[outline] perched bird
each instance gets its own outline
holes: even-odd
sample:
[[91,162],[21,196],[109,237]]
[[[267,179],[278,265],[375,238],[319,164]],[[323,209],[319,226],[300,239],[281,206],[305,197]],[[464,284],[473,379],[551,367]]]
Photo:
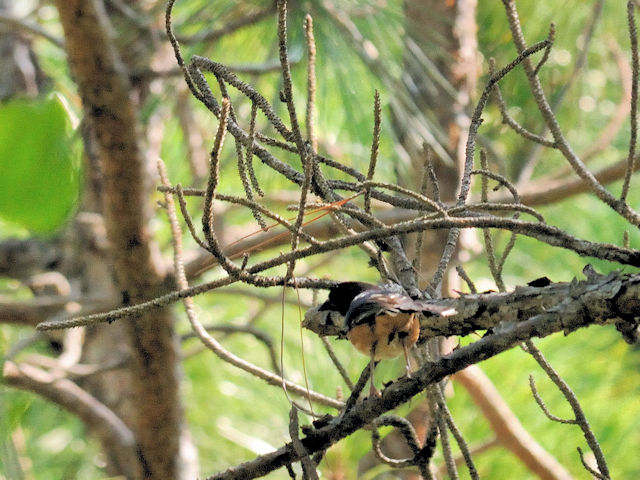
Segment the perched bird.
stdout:
[[419,314],[447,315],[454,312],[449,308],[433,305],[421,300],[415,300],[404,293],[400,286],[389,285],[379,286],[362,282],[343,282],[330,289],[328,300],[321,305],[317,310],[335,312],[344,317],[344,325],[347,337],[357,350],[370,357],[370,395],[380,396],[380,392],[375,387],[373,374],[376,361],[395,357],[403,353],[405,358],[407,376],[410,376],[410,365],[408,351],[417,341],[420,333]]

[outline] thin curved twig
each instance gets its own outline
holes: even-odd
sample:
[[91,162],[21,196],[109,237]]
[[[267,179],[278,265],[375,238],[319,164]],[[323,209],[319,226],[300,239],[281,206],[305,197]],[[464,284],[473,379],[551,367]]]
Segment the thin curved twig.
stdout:
[[[252,364],[226,350],[218,341],[211,337],[204,326],[198,320],[191,295],[186,295],[182,298],[187,315],[193,330],[204,345],[212,351],[220,358],[230,364],[242,369],[274,386],[286,385],[287,390],[300,395],[304,395],[322,404],[336,408],[342,407],[343,403],[299,386],[281,377]],[[182,261],[182,246],[181,233],[175,210],[173,199],[169,194],[165,193],[165,200],[169,217],[174,245],[174,252],[175,266],[178,286],[184,291],[189,289]],[[162,161],[158,161],[162,182],[167,186],[168,182]]]
[[627,159],[627,167],[625,174],[621,191],[620,200],[625,203],[629,190],[631,176],[635,169],[633,164],[636,160],[636,154],[638,126],[638,85],[640,74],[640,62],[638,50],[638,37],[634,14],[635,10],[635,5],[633,1],[629,0],[627,4],[627,16],[631,49],[632,59],[631,63],[632,67],[632,83],[630,105],[631,105],[630,120],[630,128],[629,149]]
[[[566,139],[547,99],[538,76],[534,74],[534,68],[529,59],[525,58],[522,63],[529,83],[530,90],[541,114],[554,139],[558,149],[569,163],[580,178],[589,185],[591,191],[614,211],[631,223],[636,226],[640,226],[640,214],[633,209],[625,202],[618,199],[606,189],[586,167],[582,161],[576,154]],[[519,52],[523,53],[528,50],[522,30],[514,0],[503,0],[510,28],[513,41]]]
[[575,423],[579,425],[588,444],[594,454],[599,469],[599,473],[605,478],[611,478],[606,460],[593,431],[575,394],[567,384],[549,363],[535,345],[532,340],[528,339],[525,343],[527,352],[532,356],[558,388],[562,393],[569,404],[575,416]]

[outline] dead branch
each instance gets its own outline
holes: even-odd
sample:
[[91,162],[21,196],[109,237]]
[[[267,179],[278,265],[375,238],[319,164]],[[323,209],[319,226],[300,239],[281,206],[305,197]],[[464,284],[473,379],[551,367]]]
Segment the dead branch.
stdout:
[[[582,429],[584,437],[591,449],[596,459],[598,467],[597,477],[603,479],[610,479],[610,474],[604,454],[578,400],[576,395],[545,358],[542,353],[530,339],[525,344],[525,351],[532,355],[544,371],[560,390],[570,406],[575,416],[572,422],[576,424]],[[538,403],[542,406],[544,403],[538,395],[537,398]],[[534,384],[531,380],[532,392]]]
[[[543,316],[567,322],[566,335],[572,331],[571,325],[612,324],[620,328],[626,324],[630,326],[639,324],[636,315],[640,308],[640,275],[614,272],[607,275],[590,275],[587,280],[557,283],[553,283],[545,287],[519,286],[512,292],[499,293],[469,294],[456,298],[433,300],[432,304],[452,308],[458,313],[446,317],[430,316],[421,318],[421,339],[437,336],[465,336],[475,331],[501,329],[506,325],[528,320],[538,316]],[[341,325],[337,325],[316,309],[310,309],[306,317],[304,327],[322,336],[341,335]]]

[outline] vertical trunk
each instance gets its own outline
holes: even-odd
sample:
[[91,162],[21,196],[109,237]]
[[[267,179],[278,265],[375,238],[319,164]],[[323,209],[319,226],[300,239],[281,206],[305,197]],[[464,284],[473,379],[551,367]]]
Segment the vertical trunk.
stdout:
[[[443,201],[452,201],[456,198],[469,123],[468,109],[477,79],[476,0],[405,0],[404,4],[406,24],[405,50],[405,84],[410,85],[411,96],[423,116],[429,119],[435,130],[434,135],[448,155],[448,159],[434,156],[433,160],[440,187],[440,194]],[[412,178],[422,178],[424,155],[421,140],[406,134],[412,129],[410,123],[398,115],[395,126],[398,136],[412,163]],[[423,278],[428,278],[436,267],[441,254],[441,248],[433,249],[433,245],[444,246],[447,232],[437,232],[426,235],[423,252]],[[441,77],[437,77],[424,68],[426,61],[435,66]],[[406,186],[417,188],[416,184]]]
[[[71,1],[56,1],[64,31],[69,62],[83,102],[86,118],[95,140],[102,171],[102,207],[112,269],[106,274],[115,280],[115,289],[123,305],[137,303],[157,294],[163,279],[148,227],[149,190],[136,101],[123,64],[114,46],[106,15],[100,2],[79,0]],[[172,317],[166,309],[113,325],[89,329],[85,346],[85,357],[99,362],[115,352],[128,357],[125,371],[106,374],[86,385],[102,401],[115,410],[133,431],[138,447],[138,477],[168,479],[179,478],[179,450],[183,420],[178,387],[177,356]]]

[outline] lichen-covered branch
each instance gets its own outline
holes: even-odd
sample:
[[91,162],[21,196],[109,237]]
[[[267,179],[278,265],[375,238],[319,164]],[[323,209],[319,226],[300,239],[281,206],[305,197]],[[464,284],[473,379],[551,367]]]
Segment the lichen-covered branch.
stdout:
[[[569,333],[576,328],[569,325],[613,324],[622,328],[622,325],[638,325],[637,314],[640,309],[640,275],[615,272],[607,275],[592,275],[585,280],[569,282],[555,283],[543,287],[525,286],[516,287],[512,292],[497,292],[464,295],[459,298],[452,298],[433,300],[433,304],[455,309],[457,313],[448,317],[430,316],[421,318],[421,335],[422,339],[437,336],[465,336],[475,331],[501,329],[508,325],[524,321],[540,315],[565,321],[567,325],[564,333]],[[321,336],[342,335],[342,325],[332,323],[316,309],[310,309],[303,325]]]

